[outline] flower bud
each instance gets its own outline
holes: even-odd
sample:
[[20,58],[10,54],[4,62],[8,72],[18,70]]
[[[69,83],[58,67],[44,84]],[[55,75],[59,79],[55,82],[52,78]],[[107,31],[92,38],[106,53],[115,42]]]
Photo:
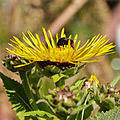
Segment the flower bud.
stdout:
[[[30,61],[27,60],[23,58],[17,56],[11,55],[9,55],[6,57],[5,58],[2,62],[5,67],[9,70],[13,72],[18,72],[16,71],[24,70],[24,71],[32,67],[29,66],[30,67],[26,66],[22,66],[23,63],[24,64],[29,64]],[[22,67],[15,67],[17,66],[21,66]],[[31,65],[32,66],[33,68],[33,65]]]

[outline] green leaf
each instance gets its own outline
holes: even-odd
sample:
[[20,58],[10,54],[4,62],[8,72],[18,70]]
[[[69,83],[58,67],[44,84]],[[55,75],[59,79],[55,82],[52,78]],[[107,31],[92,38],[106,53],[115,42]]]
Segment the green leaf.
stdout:
[[35,66],[32,70],[27,73],[27,75],[29,83],[30,86],[32,91],[33,91],[35,100],[36,102],[39,98],[40,99],[41,96],[40,95],[39,90],[42,84],[42,81],[41,76],[37,70],[36,71]]
[[30,104],[33,109],[34,110],[38,110],[38,108],[35,102],[35,99],[31,90],[30,87],[27,75],[27,72],[23,71],[20,71],[19,73],[20,75],[20,79],[21,77],[23,87],[27,97],[28,97]]
[[54,89],[55,88],[55,84],[54,84],[53,80],[46,77],[45,76],[42,82],[42,84],[39,90],[41,97],[43,97],[47,95],[48,95],[48,90],[50,89]]
[[32,70],[27,73],[28,80],[29,78],[29,83],[32,88],[35,88],[40,87],[40,84],[38,84],[40,80],[41,76],[39,72],[35,69],[35,68],[34,66],[33,69],[30,69]]
[[[84,114],[83,119],[86,120],[91,114],[93,110],[93,105],[88,106],[84,111]],[[77,117],[77,120],[79,120],[80,119],[82,115],[82,111],[77,115],[76,119]]]
[[67,120],[76,120],[76,113],[75,115],[71,115],[67,117]]
[[31,111],[29,112],[19,113],[16,115],[21,116],[34,116],[38,118],[40,119],[38,120],[61,120],[54,115],[44,111]]
[[56,74],[52,76],[53,82],[55,82],[55,83],[59,81],[61,78],[66,77],[66,75],[62,74]]
[[24,90],[22,85],[16,81],[10,78],[9,78],[0,72],[0,77],[2,78],[4,85],[6,91],[10,101],[11,101],[12,105],[13,105],[13,109],[17,111],[16,112],[24,111],[28,111],[32,110],[31,106],[30,106],[28,98],[27,98]]
[[54,114],[56,112],[54,110],[48,102],[44,99],[39,99],[41,100],[37,101],[37,105],[39,109],[40,110],[48,112]]
[[91,114],[93,110],[93,106],[91,105],[85,109],[84,114],[84,119],[87,119]]
[[77,103],[77,106],[80,106],[82,103],[83,105],[83,103],[85,100],[88,94],[88,89],[86,89],[88,88],[84,89],[84,91],[80,91],[79,93],[79,97],[81,97],[80,101]]
[[101,113],[96,116],[95,117],[90,119],[91,120],[120,120],[120,107],[115,107],[115,108],[111,110],[104,113],[104,112]]
[[85,80],[86,80],[85,77],[81,79],[76,82],[74,86],[73,84],[70,88],[71,91],[77,88],[80,90]]
[[[38,117],[34,116],[36,117],[32,116],[22,116],[18,115],[24,113],[25,112],[20,112],[18,113],[17,114],[17,115],[19,119],[20,120],[38,120],[38,119]],[[39,119],[39,120],[43,120],[41,119]]]
[[110,84],[112,86],[110,87],[114,87],[120,79],[120,73],[119,72]]
[[101,108],[100,109],[105,112],[106,111],[110,109],[113,109],[115,106],[115,100],[116,99],[112,98],[108,97],[110,98],[105,98],[105,101],[101,101],[103,102],[99,104]]
[[98,86],[97,88],[97,83],[95,81],[93,84],[94,95],[94,99],[97,104],[98,104],[99,106],[102,101],[100,96]]
[[92,105],[93,101],[94,100],[90,100],[88,104],[84,105],[81,105],[75,108],[74,107],[71,113],[71,115],[74,115],[78,113],[82,110],[85,109],[91,105]]
[[101,93],[107,94],[107,86],[106,88],[105,84],[101,85],[99,85],[100,90],[100,94]]

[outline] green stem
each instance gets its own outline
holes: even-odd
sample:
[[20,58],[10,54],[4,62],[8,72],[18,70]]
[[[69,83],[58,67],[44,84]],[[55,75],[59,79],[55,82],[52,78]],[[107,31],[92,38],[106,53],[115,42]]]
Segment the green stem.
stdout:
[[20,76],[22,81],[23,87],[28,98],[31,105],[33,109],[34,110],[38,110],[38,108],[35,102],[34,97],[30,89],[28,81],[27,76],[25,71],[20,71],[19,74],[20,72]]
[[[85,109],[83,109],[82,112],[81,120],[85,119],[84,118],[84,113]],[[84,103],[85,106],[89,98],[89,94],[88,94],[86,99]]]

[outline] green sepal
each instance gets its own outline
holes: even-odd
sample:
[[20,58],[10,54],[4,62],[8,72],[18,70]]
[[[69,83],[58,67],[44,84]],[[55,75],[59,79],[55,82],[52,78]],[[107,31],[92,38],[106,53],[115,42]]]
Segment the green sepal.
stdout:
[[50,77],[56,74],[63,74],[70,77],[78,73],[85,65],[84,63],[83,65],[79,66],[81,65],[77,65],[76,67],[68,68],[70,69],[65,69],[63,70],[58,67],[51,65],[52,66],[49,65],[43,68],[38,67],[39,70],[42,76],[45,76]]
[[[29,64],[24,66],[15,68],[15,66],[19,65],[15,60],[14,62],[9,59],[5,59],[7,60],[3,60],[2,63],[7,69],[13,72],[22,71],[27,71],[31,69],[32,69],[32,68],[34,65],[34,63]],[[21,60],[21,62],[24,62],[20,64],[24,64],[22,65],[26,64],[25,60]]]
[[81,65],[78,65],[75,67],[70,68],[63,71],[61,73],[70,77],[71,77],[78,73],[85,65],[84,63],[83,65],[79,66]]
[[40,76],[45,76],[50,77],[56,74],[59,74],[61,71],[61,69],[55,66],[47,66],[44,68],[40,68],[40,67],[36,69],[38,69],[40,74],[42,75]]

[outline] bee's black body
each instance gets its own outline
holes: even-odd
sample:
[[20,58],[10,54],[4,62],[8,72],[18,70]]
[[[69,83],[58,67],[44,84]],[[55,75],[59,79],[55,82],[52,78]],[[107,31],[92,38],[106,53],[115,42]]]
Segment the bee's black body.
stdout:
[[74,44],[73,40],[72,40],[68,38],[62,37],[64,38],[60,38],[58,41],[57,45],[58,47],[63,46],[64,48],[64,45],[68,45],[68,41],[70,40],[70,43],[73,48],[74,48]]

